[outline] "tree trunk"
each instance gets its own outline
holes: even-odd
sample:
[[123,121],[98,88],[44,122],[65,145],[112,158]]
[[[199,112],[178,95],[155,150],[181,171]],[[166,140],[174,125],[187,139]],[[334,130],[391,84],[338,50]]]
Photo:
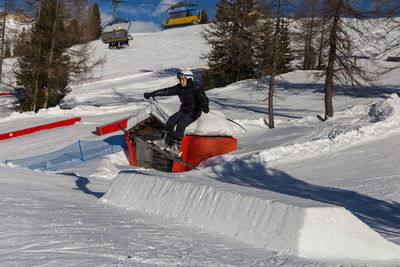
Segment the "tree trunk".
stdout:
[[[38,102],[37,104],[39,89],[39,69],[41,50],[41,44],[39,44],[38,52],[37,55],[37,59],[35,67],[35,85],[33,95],[33,107],[32,111],[36,112],[37,110]],[[38,3],[37,17],[37,21],[41,20],[40,19],[41,14],[41,10],[42,0],[40,0]]]
[[[318,63],[317,68],[320,69],[322,69],[323,63],[323,52],[325,33],[325,23],[322,24],[321,33],[319,50]],[[326,1],[324,2],[323,13],[323,20],[325,19],[326,11]]]
[[2,28],[1,43],[0,60],[0,84],[1,86],[2,78],[2,72],[4,53],[5,38],[6,24],[7,12],[8,6],[7,8],[8,0],[5,0],[4,3],[4,15]]
[[[59,4],[59,0],[56,1],[55,15],[53,25],[51,41],[51,44],[49,57],[48,79],[51,80],[53,72],[52,66],[54,54],[55,44],[56,38],[55,38],[57,27],[57,23]],[[43,106],[43,108],[47,109],[48,106],[49,90],[48,84],[45,89],[45,100]]]
[[313,34],[315,10],[315,4],[314,0],[313,0],[311,4],[311,16],[310,23],[308,26],[306,38],[305,51],[305,56],[303,65],[303,69],[306,70],[311,70],[313,66],[313,60],[314,58],[313,53],[313,49],[312,44]]
[[274,35],[273,46],[273,60],[272,64],[271,77],[269,87],[268,109],[269,117],[269,127],[270,129],[275,128],[274,124],[273,103],[273,99],[275,80],[277,66],[278,44],[278,40],[280,33],[280,24],[282,8],[282,0],[279,0],[278,14],[277,19],[276,26],[276,30]]
[[336,52],[337,48],[336,44],[341,10],[343,6],[343,0],[341,0],[336,8],[334,18],[333,24],[331,29],[329,41],[330,45],[328,65],[326,72],[325,91],[325,120],[333,116],[334,111],[333,110],[333,106],[332,97],[334,88],[333,83],[334,65],[336,58]]
[[320,43],[319,50],[318,63],[317,67],[318,69],[322,69],[323,61],[323,56],[322,58],[323,53],[323,49],[324,45],[323,46],[324,40],[324,32],[325,28],[323,24],[321,31]]

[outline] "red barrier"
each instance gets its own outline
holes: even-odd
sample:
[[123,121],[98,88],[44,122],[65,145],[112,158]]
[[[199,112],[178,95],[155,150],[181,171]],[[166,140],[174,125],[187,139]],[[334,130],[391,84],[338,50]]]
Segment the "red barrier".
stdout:
[[[181,148],[182,155],[182,159],[193,166],[197,166],[202,161],[215,156],[227,153],[233,151],[237,149],[237,140],[232,137],[215,137],[193,136],[185,136],[182,141]],[[128,134],[125,134],[125,137],[128,149],[129,157],[129,162],[131,166],[136,166],[137,161],[137,157],[135,148],[130,139]],[[190,171],[191,168],[180,164],[174,161],[172,172],[181,172]]]
[[6,96],[11,95],[11,93],[0,93],[0,96]]
[[7,133],[3,134],[0,134],[0,140],[4,140],[21,136],[25,135],[44,130],[47,130],[60,127],[72,125],[79,121],[82,121],[80,117],[70,119],[56,122],[25,129]]
[[[196,167],[200,163],[204,160],[215,156],[224,154],[233,151],[237,149],[237,140],[232,137],[217,137],[195,136],[185,136],[182,140],[181,147],[180,151],[183,152],[181,156],[184,161]],[[173,172],[183,172],[191,170],[191,168],[187,166],[182,165],[174,161]]]
[[129,134],[125,133],[126,144],[127,144],[129,155],[129,162],[131,166],[136,166],[136,152],[135,148],[132,143],[132,141],[129,136]]
[[117,121],[113,122],[100,126],[96,127],[96,132],[98,136],[104,135],[109,133],[118,131],[121,129],[116,125],[119,124],[124,128],[128,127],[127,126],[127,121],[129,118],[130,117]]

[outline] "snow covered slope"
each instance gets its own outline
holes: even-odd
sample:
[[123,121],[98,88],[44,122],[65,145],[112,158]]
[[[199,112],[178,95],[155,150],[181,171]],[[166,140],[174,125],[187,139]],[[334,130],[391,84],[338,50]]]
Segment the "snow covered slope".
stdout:
[[315,201],[295,198],[266,191],[260,192],[256,189],[247,190],[214,182],[205,183],[200,179],[195,179],[188,174],[184,179],[177,177],[154,177],[129,171],[120,172],[110,188],[102,199],[105,202],[136,210],[170,216],[208,230],[223,234],[255,246],[307,258],[319,259],[364,260],[391,260],[400,261],[400,246],[386,240],[343,207],[337,207]]
[[[400,76],[398,70],[383,76],[377,86],[351,91],[338,87],[334,97],[335,118],[324,122],[318,118],[324,111],[323,80],[314,83],[316,72],[297,71],[283,75],[277,80],[275,100],[275,129],[269,129],[266,103],[267,81],[248,80],[208,91],[210,110],[240,123],[246,130],[226,121],[230,126],[229,132],[238,140],[239,150],[204,161],[199,170],[180,174],[171,174],[129,166],[124,152],[93,160],[53,173],[26,170],[17,166],[0,164],[1,198],[0,202],[4,223],[0,224],[0,265],[129,265],[184,265],[188,266],[225,265],[266,265],[307,266],[356,265],[395,266],[399,264],[400,224],[400,150],[400,102],[399,98]],[[21,129],[69,117],[81,117],[82,121],[73,126],[34,134],[0,142],[0,161],[34,156],[58,150],[79,140],[96,141],[123,134],[119,132],[104,136],[96,136],[96,127],[137,113],[151,104],[143,98],[143,93],[176,84],[176,70],[190,68],[196,73],[207,64],[199,57],[210,49],[201,37],[202,25],[153,33],[135,34],[131,46],[123,50],[109,50],[99,41],[93,42],[96,57],[106,57],[105,64],[95,70],[96,80],[75,85],[60,107],[23,114],[12,112],[12,97],[0,98],[0,133]],[[179,100],[175,97],[159,97],[159,104],[178,108]],[[377,63],[359,59],[359,63],[371,68]],[[10,70],[14,60],[6,60],[5,70]]]

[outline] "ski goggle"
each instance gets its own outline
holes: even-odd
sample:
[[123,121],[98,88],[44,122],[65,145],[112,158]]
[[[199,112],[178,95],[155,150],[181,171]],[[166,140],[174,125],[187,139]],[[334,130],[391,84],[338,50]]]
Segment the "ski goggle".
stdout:
[[180,72],[178,74],[177,72],[177,77],[180,81],[183,77],[184,79],[184,74]]
[[181,72],[179,72],[178,74],[177,72],[177,77],[180,81],[182,78],[192,78],[193,76],[194,75],[186,74],[186,75]]

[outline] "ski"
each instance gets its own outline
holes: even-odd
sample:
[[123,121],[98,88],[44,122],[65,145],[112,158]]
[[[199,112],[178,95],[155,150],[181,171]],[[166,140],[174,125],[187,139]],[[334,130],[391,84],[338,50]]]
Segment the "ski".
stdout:
[[216,113],[211,111],[210,113],[214,114],[215,115],[220,118],[224,119],[235,124],[245,131],[247,131],[247,129],[243,127],[243,126],[236,122],[231,119],[224,117],[221,116]]
[[123,128],[118,122],[117,125],[124,133],[128,134],[131,139],[137,141],[135,142],[140,142],[151,148],[156,151],[166,156],[174,161],[180,163],[178,164],[184,165],[193,169],[197,170],[197,168],[186,162],[181,159],[181,158],[174,155],[168,152],[156,145],[148,142],[140,138],[135,136],[128,131]]

